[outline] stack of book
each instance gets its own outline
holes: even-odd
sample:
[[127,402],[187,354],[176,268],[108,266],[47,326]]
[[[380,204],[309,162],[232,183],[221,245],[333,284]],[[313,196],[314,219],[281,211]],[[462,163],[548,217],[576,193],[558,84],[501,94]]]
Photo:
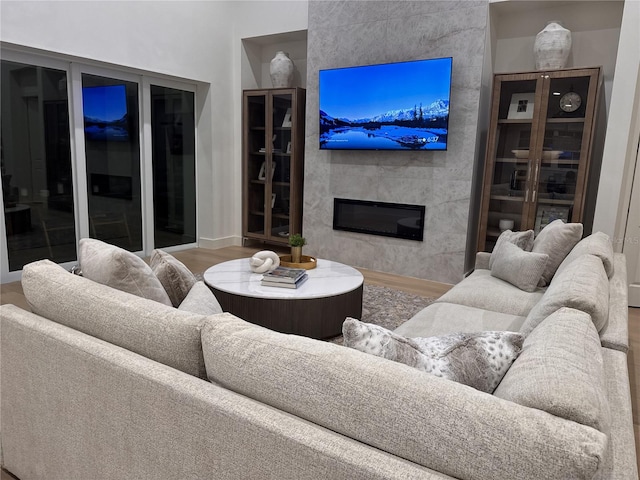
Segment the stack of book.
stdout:
[[261,283],[262,286],[276,287],[293,289],[297,288],[307,280],[308,276],[305,269],[281,267],[277,267],[276,269],[264,274]]

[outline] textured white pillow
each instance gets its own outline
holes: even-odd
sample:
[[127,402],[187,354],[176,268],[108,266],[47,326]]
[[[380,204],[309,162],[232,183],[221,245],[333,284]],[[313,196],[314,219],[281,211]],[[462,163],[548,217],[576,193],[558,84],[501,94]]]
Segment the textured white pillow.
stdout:
[[352,318],[347,318],[343,324],[344,346],[411,366],[425,372],[467,385],[491,394],[520,352],[524,337],[516,332],[500,332],[456,333],[435,337],[417,338],[405,338],[377,325],[364,323]]
[[495,259],[491,268],[491,276],[501,279],[525,291],[530,292],[535,291],[547,264],[549,259],[549,255],[532,252],[526,252],[514,244],[508,242],[504,242],[497,247],[491,257]]
[[145,298],[156,301],[172,307],[172,303],[162,285],[149,266],[140,258],[134,254],[116,246],[108,244],[96,239],[84,238],[79,241],[78,257],[82,271],[84,277],[101,284]]
[[197,281],[177,309],[203,315],[209,315],[223,313],[223,310],[212,291],[209,288],[203,281]]
[[543,253],[549,255],[549,260],[541,279],[539,286],[545,286],[549,284],[559,266],[567,255],[582,238],[583,230],[583,225],[579,223],[564,223],[560,218],[550,223],[543,228],[535,238],[532,251],[536,253]]
[[507,373],[494,393],[495,396],[526,406],[533,408],[595,428],[606,433],[610,426],[610,417],[603,363],[602,350],[600,339],[589,314],[574,309],[563,307],[553,313],[539,324],[524,341],[522,352],[517,361]]
[[532,230],[514,232],[510,230],[506,230],[499,235],[489,261],[489,269],[491,269],[495,260],[493,252],[497,251],[503,243],[510,243],[515,245],[524,251],[531,252],[534,241],[534,231]]
[[154,273],[162,284],[172,303],[175,308],[179,306],[191,290],[197,280],[194,274],[181,262],[170,254],[159,249],[155,249],[152,253],[150,261],[150,265]]

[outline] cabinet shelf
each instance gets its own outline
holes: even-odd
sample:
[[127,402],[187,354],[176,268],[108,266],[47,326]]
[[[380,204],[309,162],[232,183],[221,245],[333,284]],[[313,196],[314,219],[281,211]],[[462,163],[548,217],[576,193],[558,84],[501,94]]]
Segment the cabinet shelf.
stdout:
[[531,124],[533,120],[531,119],[500,119],[496,122],[499,124]]
[[515,196],[501,195],[492,195],[489,197],[493,200],[507,201],[514,202],[522,202],[524,201],[524,197]]
[[500,157],[502,158],[496,158],[495,161],[501,163],[509,163],[524,164],[528,163],[528,159],[524,158],[504,157]]
[[541,197],[540,199],[539,197],[538,203],[542,204],[553,205],[559,205],[570,206],[574,204],[574,200],[554,199]]
[[550,124],[557,123],[584,123],[586,118],[582,117],[564,117],[562,118],[549,118],[545,121]]

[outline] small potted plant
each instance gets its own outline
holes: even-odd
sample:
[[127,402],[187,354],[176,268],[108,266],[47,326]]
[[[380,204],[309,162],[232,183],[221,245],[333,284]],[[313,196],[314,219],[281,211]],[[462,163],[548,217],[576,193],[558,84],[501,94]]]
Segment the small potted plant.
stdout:
[[306,243],[306,239],[299,234],[294,234],[289,236],[289,244],[291,247],[291,259],[292,263],[301,263],[302,255],[302,248]]

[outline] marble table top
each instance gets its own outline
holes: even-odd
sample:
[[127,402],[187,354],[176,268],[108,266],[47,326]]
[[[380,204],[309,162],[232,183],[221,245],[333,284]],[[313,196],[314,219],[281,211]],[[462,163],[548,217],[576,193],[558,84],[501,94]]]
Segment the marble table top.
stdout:
[[307,271],[309,278],[296,289],[262,286],[261,282],[263,275],[252,272],[249,265],[249,258],[243,258],[215,265],[206,270],[203,275],[205,283],[221,291],[242,296],[271,299],[310,299],[334,296],[350,292],[360,287],[364,280],[363,275],[357,270],[347,265],[324,259],[318,259],[316,268]]

